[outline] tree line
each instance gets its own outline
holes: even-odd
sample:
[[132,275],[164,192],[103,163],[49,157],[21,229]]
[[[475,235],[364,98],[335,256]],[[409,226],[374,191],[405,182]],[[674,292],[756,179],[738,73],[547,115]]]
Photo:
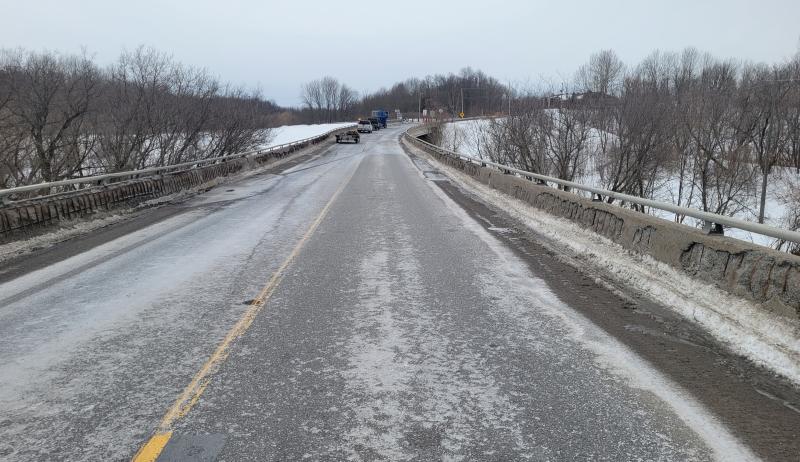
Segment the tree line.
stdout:
[[223,83],[204,70],[183,65],[165,54],[149,48],[141,47],[133,51],[123,52],[113,64],[102,68],[85,54],[68,54],[14,50],[0,50],[0,187],[5,188],[111,172],[168,165],[240,152],[261,144],[269,134],[270,121],[279,108],[255,93]]
[[327,123],[368,117],[373,109],[399,110],[408,116],[418,117],[418,111],[426,110],[454,118],[462,110],[469,115],[494,114],[508,101],[509,89],[490,76],[470,68],[454,73],[411,78],[363,96],[334,77],[326,76],[301,85],[301,107],[282,108],[258,94],[226,84],[204,70],[181,64],[168,55],[151,48],[140,47],[123,53],[110,65],[100,66],[85,53],[34,52],[22,49],[0,50],[0,189],[121,171],[169,165],[244,151],[262,144],[270,135],[269,127],[302,123]]
[[[529,90],[516,92],[511,108],[512,116],[490,121],[471,133],[465,134],[483,155],[495,161],[567,180],[589,179],[597,185],[609,190],[641,197],[667,199],[676,204],[725,215],[752,214],[760,223],[765,221],[768,190],[783,177],[800,174],[800,54],[785,62],[768,65],[724,60],[689,48],[679,53],[654,52],[636,66],[627,67],[612,50],[599,52],[580,68],[572,80],[561,85],[558,91]],[[785,226],[800,228],[800,192],[796,190],[797,181],[789,181],[787,201],[794,212],[785,218]],[[682,223],[686,217],[676,216],[675,220]],[[449,143],[464,142],[451,138]]]
[[368,117],[374,109],[382,109],[392,112],[397,108],[402,114],[416,118],[421,110],[433,111],[449,118],[456,117],[463,110],[467,116],[492,115],[502,111],[511,95],[509,89],[494,78],[478,70],[464,68],[458,73],[429,75],[423,78],[410,78],[374,92],[362,95],[333,77],[328,76],[305,83],[301,89],[302,106],[293,111],[293,120],[299,123],[331,122],[338,120],[350,120],[361,117]]

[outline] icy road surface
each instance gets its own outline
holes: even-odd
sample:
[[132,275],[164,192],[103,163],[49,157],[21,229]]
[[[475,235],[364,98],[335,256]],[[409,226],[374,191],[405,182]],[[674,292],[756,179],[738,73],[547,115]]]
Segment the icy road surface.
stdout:
[[219,188],[181,204],[171,216],[43,268],[20,275],[0,285],[0,460],[129,460],[158,428],[162,418],[300,241],[304,241],[260,311],[202,386],[200,397],[169,425],[172,432],[159,460],[263,460],[747,460],[754,456],[699,404],[630,351],[572,309],[520,259],[466,213],[433,182],[443,179],[411,161],[396,141],[401,129],[394,128],[363,136],[360,144],[336,145],[298,165]]

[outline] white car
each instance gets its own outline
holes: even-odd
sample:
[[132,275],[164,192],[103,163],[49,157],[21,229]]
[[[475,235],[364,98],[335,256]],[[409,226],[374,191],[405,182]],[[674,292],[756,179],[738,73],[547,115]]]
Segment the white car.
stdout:
[[372,133],[373,129],[372,124],[369,120],[360,120],[359,119],[357,131],[361,133]]

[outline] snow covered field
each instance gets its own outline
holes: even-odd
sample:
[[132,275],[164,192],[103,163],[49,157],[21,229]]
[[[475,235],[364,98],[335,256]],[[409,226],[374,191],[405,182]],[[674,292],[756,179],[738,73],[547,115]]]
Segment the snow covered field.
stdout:
[[293,142],[317,136],[333,130],[355,125],[355,122],[344,122],[342,123],[319,124],[307,125],[293,125],[277,127],[273,129],[272,138],[269,142],[263,145],[265,148]]
[[[476,119],[449,123],[445,125],[443,147],[477,159],[487,158],[487,147],[488,139],[483,132],[488,128],[490,121],[486,119]],[[783,227],[791,206],[787,201],[790,191],[800,189],[800,176],[794,169],[776,167],[768,186],[765,213],[765,224],[777,227]],[[659,183],[652,198],[659,201],[674,203],[678,188],[678,180],[674,178],[665,178]],[[775,239],[747,231],[729,228],[724,231],[726,235],[768,247],[774,247]],[[603,187],[597,172],[591,165],[591,159],[588,159],[583,172],[578,175],[576,182],[599,188]],[[757,204],[753,203],[744,211],[734,216],[741,219],[757,222]],[[665,211],[650,209],[649,214],[668,220],[674,220],[674,214]],[[700,228],[701,224],[698,220],[687,217],[683,223]],[[693,203],[692,208],[698,208]]]

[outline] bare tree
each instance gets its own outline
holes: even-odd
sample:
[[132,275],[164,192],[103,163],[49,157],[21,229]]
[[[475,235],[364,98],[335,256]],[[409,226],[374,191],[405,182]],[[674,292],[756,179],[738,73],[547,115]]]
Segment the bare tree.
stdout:
[[764,223],[768,181],[773,169],[782,158],[787,137],[786,119],[783,114],[786,109],[785,100],[790,88],[789,78],[785,70],[778,66],[769,67],[765,66],[756,66],[745,70],[742,85],[743,96],[748,102],[747,112],[746,131],[761,174],[761,180],[758,219],[759,223]]
[[47,182],[72,176],[79,171],[88,153],[87,146],[94,141],[84,130],[90,108],[96,97],[96,89],[99,78],[99,71],[86,55],[67,56],[50,53],[28,53],[20,51],[10,56],[10,66],[13,70],[8,80],[11,96],[8,107],[17,124],[27,132],[32,154],[31,170]]
[[[671,65],[667,70],[670,74],[673,96],[669,110],[668,124],[667,128],[672,134],[671,140],[674,151],[669,160],[673,174],[676,178],[672,199],[676,205],[691,207],[695,196],[695,184],[693,176],[695,162],[698,153],[686,123],[692,98],[691,91],[697,76],[697,70],[699,59],[699,53],[694,48],[687,48],[677,57],[671,61]],[[686,219],[684,215],[675,213],[675,222],[681,223]]]
[[737,65],[730,61],[719,62],[707,56],[692,95],[690,113],[685,120],[687,128],[697,149],[698,157],[695,163],[695,180],[703,210],[721,214],[734,214],[747,209],[752,195],[754,170],[749,158],[748,145],[749,137],[747,132],[744,107],[747,103],[747,99],[742,99],[737,87]]
[[7,188],[15,186],[21,181],[20,175],[24,174],[25,168],[19,165],[18,147],[21,136],[21,132],[14,122],[14,117],[8,107],[11,100],[11,85],[12,71],[11,67],[7,62],[8,54],[3,52],[0,56],[0,187]]
[[649,80],[642,74],[626,78],[619,103],[613,106],[600,109],[608,114],[609,125],[605,129],[611,133],[607,141],[606,156],[598,165],[601,180],[607,189],[641,197],[652,197],[658,179],[665,164],[667,141],[665,130],[667,98],[663,87],[660,83]]
[[[108,171],[118,171],[151,165],[165,165],[168,153],[158,150],[157,135],[162,125],[160,117],[164,115],[159,107],[166,102],[162,98],[168,76],[170,63],[168,57],[154,50],[141,47],[132,52],[123,52],[117,62],[108,67],[106,74],[106,80],[103,90],[97,118],[96,131],[99,137],[99,150],[96,160]],[[156,156],[152,160],[150,154],[155,152]]]
[[[590,113],[586,108],[568,108],[563,107],[542,112],[540,131],[543,137],[547,155],[553,174],[557,177],[571,182],[583,168],[586,161],[589,145],[591,130],[589,123]],[[565,187],[561,189],[570,190]]]
[[325,114],[325,120],[329,123],[333,122],[335,117],[336,111],[339,105],[338,99],[340,91],[340,83],[334,77],[326,76],[321,81],[321,87],[324,104]]
[[307,109],[318,117],[322,112],[325,103],[321,80],[314,80],[303,84],[301,92],[301,96],[303,103]]
[[223,91],[221,95],[214,98],[212,116],[208,128],[213,128],[205,133],[206,140],[203,144],[203,157],[214,157],[223,156],[254,149],[269,137],[269,131],[258,127],[256,122],[255,106],[246,104],[247,101],[257,99],[257,95],[247,93],[244,89],[229,87]]
[[221,88],[219,82],[203,70],[180,65],[168,56],[151,49],[140,48],[132,52],[123,53],[117,62],[101,72],[86,55],[64,55],[53,53],[32,53],[22,50],[2,51],[0,55],[0,185],[15,186],[98,173],[177,163],[251,147],[263,141],[269,134],[267,114],[277,107],[256,94]]
[[613,50],[604,50],[592,55],[588,63],[584,65],[578,70],[577,77],[579,83],[585,90],[606,95],[616,94],[620,91],[625,69],[625,65]]
[[545,114],[543,108],[530,99],[523,99],[518,105],[513,115],[509,117],[491,120],[487,128],[489,143],[492,147],[489,151],[489,156],[492,161],[505,164],[536,173],[545,174],[549,173],[546,154],[546,139],[542,131],[544,124]]
[[[787,206],[785,214],[782,218],[782,226],[787,229],[795,231],[800,230],[800,187],[794,184],[790,184],[787,196],[785,200]],[[800,243],[795,243],[782,240],[778,240],[775,244],[775,248],[789,252],[800,256]]]
[[357,93],[333,77],[326,76],[322,78],[311,81],[303,85],[301,91],[301,97],[306,111],[312,115],[312,122],[333,122],[342,118],[350,116],[358,100]]
[[350,117],[352,112],[353,112],[358,101],[358,93],[346,85],[342,84],[339,90],[339,94],[337,99],[338,105],[337,110],[338,116],[340,120],[346,117]]
[[471,124],[467,124],[462,131],[464,138],[465,144],[469,145],[473,150],[475,156],[480,159],[491,159],[495,144],[490,140],[489,132],[486,128],[486,124],[494,122],[496,119],[489,119],[487,122],[486,120]]
[[158,131],[160,151],[168,153],[168,164],[175,164],[202,157],[204,149],[203,136],[207,134],[213,115],[212,103],[221,93],[219,83],[204,70],[174,65],[169,75],[169,91],[162,103],[163,115],[161,127]]
[[789,88],[784,101],[784,108],[783,115],[787,130],[786,141],[784,146],[786,162],[788,166],[792,166],[798,174],[800,171],[800,52],[786,65]]

